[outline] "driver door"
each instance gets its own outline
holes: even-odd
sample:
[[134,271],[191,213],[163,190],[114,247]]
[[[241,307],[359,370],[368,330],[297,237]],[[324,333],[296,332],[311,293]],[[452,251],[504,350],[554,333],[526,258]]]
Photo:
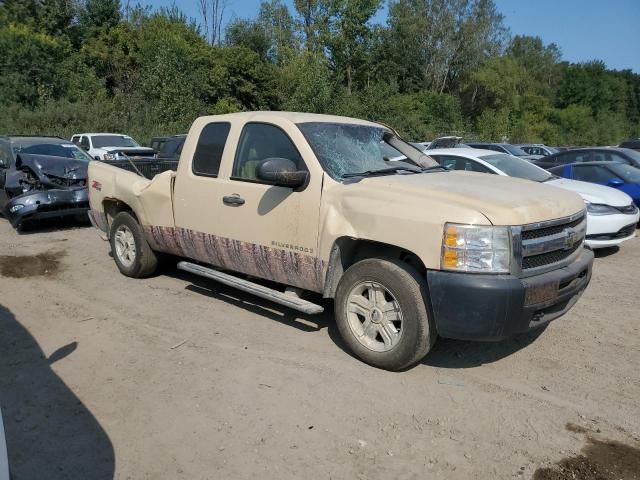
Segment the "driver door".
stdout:
[[[233,122],[233,124],[211,123],[204,127],[194,153],[191,171],[180,170],[176,179],[174,209],[176,225],[183,238],[181,242],[186,246],[185,255],[222,268],[314,291],[321,291],[324,278],[324,268],[317,251],[322,172],[300,131],[288,130],[305,149],[302,155],[283,127],[273,124],[251,122],[247,123]],[[271,185],[257,178],[257,168],[261,161],[274,157],[287,158],[295,163],[300,170],[310,170],[309,179],[306,185],[296,189]],[[201,152],[205,154],[204,160],[215,157],[215,171],[199,167]]]
[[294,162],[299,170],[309,171],[306,162],[292,140],[283,129],[273,124],[251,122],[245,124],[239,137],[231,171],[221,179],[220,192],[221,198],[217,200],[220,221],[216,229],[222,236],[233,240],[239,249],[236,259],[236,270],[257,276],[311,290],[319,290],[322,284],[320,263],[317,257],[317,249],[321,176],[310,174],[308,184],[296,189],[271,185],[257,178],[257,169],[261,162],[269,158],[285,158]]

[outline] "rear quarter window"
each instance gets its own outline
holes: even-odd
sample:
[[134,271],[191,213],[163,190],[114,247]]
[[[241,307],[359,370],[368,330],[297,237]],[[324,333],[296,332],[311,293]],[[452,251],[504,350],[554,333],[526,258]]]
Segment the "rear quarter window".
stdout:
[[193,159],[192,170],[195,175],[216,177],[218,174],[220,165],[225,146],[230,129],[230,123],[210,123],[202,129]]

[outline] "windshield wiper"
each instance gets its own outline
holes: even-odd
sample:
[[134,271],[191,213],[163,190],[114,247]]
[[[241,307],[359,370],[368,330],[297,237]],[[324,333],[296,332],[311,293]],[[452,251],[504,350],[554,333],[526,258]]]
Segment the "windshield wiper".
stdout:
[[361,172],[349,173],[342,174],[342,178],[359,177],[361,176],[364,177],[380,175],[392,174],[398,171],[406,171],[414,173],[421,173],[422,170],[414,168],[403,166],[397,166],[393,167],[376,170],[369,170]]

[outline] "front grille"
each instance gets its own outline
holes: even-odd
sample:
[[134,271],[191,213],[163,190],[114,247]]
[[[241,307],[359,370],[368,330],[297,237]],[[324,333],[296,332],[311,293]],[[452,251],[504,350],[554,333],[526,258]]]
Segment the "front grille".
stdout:
[[63,210],[82,209],[82,208],[89,209],[89,202],[76,202],[78,203],[73,203],[53,205],[39,205],[37,210],[40,212],[65,211]]
[[61,187],[82,187],[86,185],[86,179],[73,179],[62,177],[51,175],[47,175],[51,183]]
[[523,270],[541,267],[563,261],[573,254],[577,249],[582,248],[582,241],[569,250],[557,250],[542,254],[524,257],[522,266]]
[[625,238],[630,236],[634,234],[636,230],[636,223],[624,227],[617,232],[613,233],[605,234],[601,234],[587,235],[586,239],[593,240],[611,240]]
[[522,233],[522,240],[527,240],[545,237],[557,234],[561,232],[565,229],[569,227],[575,227],[581,223],[585,219],[584,215],[582,215],[573,221],[568,223],[535,229],[529,230],[524,230]]
[[624,214],[635,214],[638,210],[636,206],[633,203],[629,205],[624,207],[613,207],[615,208],[619,211]]
[[586,231],[586,215],[583,211],[579,216],[569,217],[564,221],[556,220],[522,227],[520,237],[522,257],[521,262],[521,267],[523,271],[553,266],[566,260],[583,247]]

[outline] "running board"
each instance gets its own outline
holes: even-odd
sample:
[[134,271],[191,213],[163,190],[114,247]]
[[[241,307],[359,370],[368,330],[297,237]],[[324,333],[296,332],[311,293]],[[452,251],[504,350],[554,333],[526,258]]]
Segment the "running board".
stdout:
[[211,279],[226,285],[237,289],[274,302],[307,314],[315,314],[323,312],[323,307],[290,294],[284,293],[226,273],[189,262],[182,261],[177,264],[178,269]]

